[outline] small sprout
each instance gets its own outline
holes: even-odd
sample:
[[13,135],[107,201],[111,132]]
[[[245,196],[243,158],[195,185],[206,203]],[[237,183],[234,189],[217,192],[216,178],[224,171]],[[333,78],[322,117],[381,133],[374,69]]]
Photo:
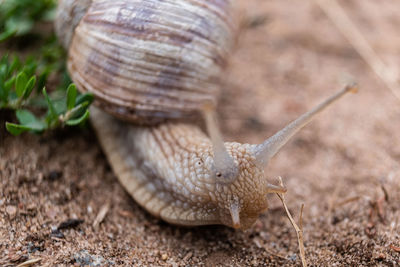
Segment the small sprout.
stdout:
[[[47,130],[51,130],[61,127],[79,125],[89,118],[88,109],[94,98],[91,94],[79,94],[75,86],[71,82],[65,71],[64,62],[65,52],[58,43],[56,38],[53,34],[48,36],[40,51],[39,59],[31,56],[22,62],[19,57],[5,55],[0,58],[0,109],[6,109],[15,110],[18,123],[6,122],[6,128],[12,135],[18,135],[27,131],[37,133],[41,133]],[[10,40],[8,39],[29,34],[35,34],[34,27],[37,22],[50,21],[54,19],[57,0],[40,0],[36,1],[26,0],[0,0],[0,42]],[[55,72],[61,74],[60,83],[49,92],[44,88],[49,75]],[[34,113],[28,111],[34,109]]]
[[[12,135],[18,135],[28,131],[35,133],[41,133],[47,130],[51,130],[66,126],[75,126],[80,124],[87,120],[90,114],[88,109],[93,100],[93,95],[87,93],[83,94],[79,94],[74,84],[69,84],[67,88],[65,87],[50,93],[43,87],[38,91],[34,90],[35,86],[42,86],[46,83],[46,80],[52,69],[47,67],[39,76],[36,75],[38,62],[31,58],[22,64],[18,57],[13,57],[10,64],[8,56],[3,56],[0,60],[0,109],[8,109],[15,110],[17,119],[19,123],[6,122],[6,128]],[[42,112],[47,110],[46,115],[38,116],[35,115],[27,109],[35,108],[35,114],[45,114]]]

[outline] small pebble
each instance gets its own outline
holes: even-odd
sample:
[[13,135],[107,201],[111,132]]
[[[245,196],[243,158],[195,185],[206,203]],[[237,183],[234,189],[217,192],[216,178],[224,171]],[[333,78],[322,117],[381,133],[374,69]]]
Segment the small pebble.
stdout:
[[162,256],[161,257],[163,261],[164,259],[164,261],[168,259],[168,255],[166,254],[162,254]]
[[63,173],[61,171],[55,170],[53,170],[49,172],[46,178],[50,180],[50,181],[54,181],[60,178],[61,178]]
[[28,210],[35,210],[37,208],[37,204],[33,203],[29,204],[26,208]]
[[187,253],[186,255],[183,259],[183,261],[187,261],[192,257],[193,253],[191,252]]
[[60,223],[60,224],[57,229],[59,230],[64,229],[72,228],[76,227],[80,224],[84,222],[84,220],[78,219],[68,219],[64,221]]
[[11,218],[14,218],[17,212],[17,208],[15,206],[9,205],[6,207],[6,211]]

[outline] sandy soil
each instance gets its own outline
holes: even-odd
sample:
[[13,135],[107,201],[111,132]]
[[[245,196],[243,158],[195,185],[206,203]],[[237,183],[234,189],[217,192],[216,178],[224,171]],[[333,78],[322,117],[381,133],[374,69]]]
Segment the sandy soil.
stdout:
[[[297,219],[301,203],[305,204],[303,221],[306,256],[310,266],[400,266],[400,137],[400,103],[369,68],[318,7],[307,1],[276,1],[240,0],[243,17],[254,22],[242,31],[228,73],[220,108],[222,128],[226,139],[244,142],[259,142],[339,88],[344,80],[355,79],[362,88],[358,94],[348,96],[323,114],[293,139],[270,164],[267,171],[270,181],[276,183],[276,176],[282,176],[288,189],[286,196],[288,205]],[[77,131],[67,130],[43,136],[24,135],[17,138],[6,133],[3,126],[6,119],[11,120],[9,114],[0,112],[0,266],[13,266],[30,259],[40,259],[36,266],[72,265],[211,266],[300,266],[296,236],[276,196],[271,196],[271,209],[262,216],[252,229],[244,232],[218,226],[183,228],[169,225],[151,216],[134,202],[117,182],[91,129]],[[340,1],[384,61],[397,68],[400,50],[399,19],[400,3],[392,0],[372,1]],[[101,224],[93,225],[100,211],[107,211]]]

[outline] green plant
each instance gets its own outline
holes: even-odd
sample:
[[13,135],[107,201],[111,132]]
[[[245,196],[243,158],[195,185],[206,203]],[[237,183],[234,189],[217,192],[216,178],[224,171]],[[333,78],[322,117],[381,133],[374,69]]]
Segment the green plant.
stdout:
[[[0,109],[8,109],[15,110],[19,124],[6,122],[6,128],[12,135],[18,135],[26,131],[36,132],[37,133],[62,127],[66,125],[71,126],[77,125],[85,121],[89,116],[88,108],[94,97],[90,94],[78,94],[75,85],[71,84],[66,88],[62,88],[49,95],[44,87],[48,76],[52,69],[47,67],[38,75],[36,75],[39,63],[31,58],[28,58],[23,64],[18,57],[14,56],[12,60],[7,56],[3,56],[0,60]],[[39,114],[41,110],[46,109],[45,115],[37,116],[26,108],[36,110]]]
[[[86,120],[89,115],[88,107],[94,98],[89,94],[78,94],[75,85],[71,84],[68,76],[65,71],[65,51],[60,47],[54,34],[46,35],[38,58],[28,57],[23,63],[19,57],[3,56],[0,60],[0,109],[9,109],[15,111],[19,124],[6,122],[6,130],[15,135],[28,131],[37,133],[66,126],[78,125]],[[0,42],[19,36],[31,33],[36,23],[43,21],[51,21],[55,15],[56,0],[0,0]],[[56,74],[60,83],[51,86],[56,88],[49,94],[44,87],[50,74]]]
[[0,42],[8,39],[14,36],[21,36],[30,33],[36,22],[43,21],[51,21],[54,17],[56,4],[56,0],[0,0]]

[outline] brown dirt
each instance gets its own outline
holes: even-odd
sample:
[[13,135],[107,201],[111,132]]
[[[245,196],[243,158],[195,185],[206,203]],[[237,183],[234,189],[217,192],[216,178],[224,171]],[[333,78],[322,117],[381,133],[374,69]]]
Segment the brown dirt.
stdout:
[[[244,142],[260,142],[291,120],[340,87],[340,81],[353,77],[360,85],[360,93],[348,96],[326,112],[294,138],[269,165],[267,173],[271,182],[277,182],[275,177],[282,176],[288,189],[286,196],[288,205],[297,219],[301,203],[305,204],[303,224],[307,260],[311,266],[399,266],[400,252],[395,250],[400,246],[400,140],[398,136],[400,121],[400,101],[392,95],[320,10],[308,1],[275,1],[241,0],[244,18],[266,18],[262,25],[243,29],[228,73],[227,84],[221,104],[221,125],[226,139]],[[16,265],[28,259],[41,258],[40,266],[74,265],[219,266],[300,266],[296,236],[276,196],[271,196],[271,209],[263,215],[252,229],[242,232],[219,226],[184,228],[169,225],[151,216],[134,202],[118,183],[110,169],[91,129],[76,131],[64,131],[41,137],[26,134],[18,138],[7,135],[2,125],[0,132],[0,265]],[[387,63],[397,67],[400,50],[399,19],[400,3],[396,1],[353,1],[340,1],[368,40]],[[93,223],[101,208],[108,203],[110,208],[100,226],[93,227]],[[60,223],[73,218],[85,220],[78,225],[56,230]],[[6,113],[2,112],[0,122],[4,125]]]

